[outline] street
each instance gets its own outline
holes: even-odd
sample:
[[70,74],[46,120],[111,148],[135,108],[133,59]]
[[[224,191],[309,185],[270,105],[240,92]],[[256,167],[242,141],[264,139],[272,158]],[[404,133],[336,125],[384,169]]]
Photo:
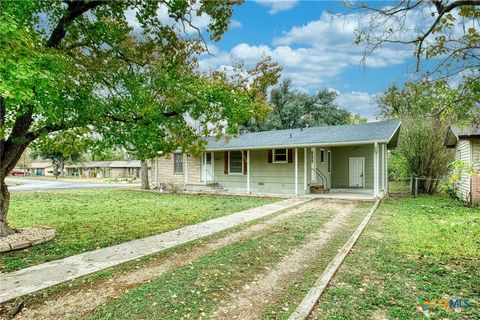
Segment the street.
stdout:
[[47,190],[70,189],[78,189],[101,188],[123,187],[130,186],[140,186],[140,183],[128,183],[124,182],[116,183],[101,183],[79,182],[65,181],[57,180],[55,181],[35,179],[18,178],[8,177],[7,182],[19,183],[19,185],[14,185],[9,187],[9,191],[38,191]]

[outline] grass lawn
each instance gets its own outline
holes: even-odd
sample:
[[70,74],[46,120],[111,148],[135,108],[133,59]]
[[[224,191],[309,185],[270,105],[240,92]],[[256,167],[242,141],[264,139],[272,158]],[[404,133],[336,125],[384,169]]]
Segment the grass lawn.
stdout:
[[[153,280],[148,284],[142,285],[111,301],[85,318],[102,319],[207,319],[225,301],[238,292],[259,275],[268,271],[288,253],[309,240],[308,236],[316,231],[332,217],[331,213],[319,214],[313,211],[307,211],[285,222],[275,225],[251,238],[220,249],[188,265],[167,273]],[[263,319],[286,319],[311,285],[350,235],[352,231],[370,207],[372,203],[361,203],[356,213],[352,215],[347,224],[338,233],[338,237],[328,245],[321,259],[308,268],[306,272],[293,279],[288,287],[280,289],[284,292],[274,301],[269,301],[270,307],[264,312]]]
[[96,189],[94,190],[78,190],[43,192],[12,192],[9,220],[13,227],[40,226],[46,225],[56,229],[58,235],[54,240],[23,250],[0,254],[0,271],[6,272],[96,249],[197,223],[235,212],[277,201],[279,199],[232,196],[165,194],[156,194],[126,189]]
[[[321,299],[312,315],[311,319],[424,319],[428,317],[432,319],[480,319],[479,295],[480,297],[480,210],[467,208],[445,196],[422,196],[418,198],[389,198],[382,203],[356,245],[352,254],[348,256],[335,277],[334,281]],[[469,307],[452,309],[447,305],[445,309],[441,304],[446,300],[448,304],[451,299],[468,300]],[[429,310],[423,310],[417,306],[438,299]]]

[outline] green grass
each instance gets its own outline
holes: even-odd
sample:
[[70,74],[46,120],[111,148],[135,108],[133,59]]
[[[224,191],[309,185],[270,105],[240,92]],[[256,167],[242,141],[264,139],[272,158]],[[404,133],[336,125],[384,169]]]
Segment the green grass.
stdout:
[[307,236],[316,230],[330,218],[331,214],[321,214],[310,212],[306,212],[283,223],[274,225],[265,231],[247,240],[219,249],[189,265],[180,268],[155,279],[149,283],[138,287],[123,295],[111,301],[104,307],[98,308],[91,318],[98,319],[171,319],[189,318],[195,319],[208,317],[215,309],[222,300],[228,300],[229,295],[254,279],[256,275],[265,272],[266,268],[279,261],[285,253],[307,241]]
[[389,184],[389,192],[396,193],[410,193],[411,191],[411,187],[410,182],[409,180],[406,180],[402,181],[390,181]]
[[364,218],[367,212],[369,211],[373,204],[372,202],[359,202],[355,213],[350,217],[345,225],[338,229],[335,236],[325,246],[322,250],[321,257],[308,267],[304,272],[300,274],[293,280],[291,284],[279,298],[272,302],[270,306],[264,314],[262,319],[287,319],[300,303],[333,258],[337,255],[338,251],[347,241]]
[[46,192],[24,192],[12,193],[9,221],[13,227],[40,226],[46,225],[56,229],[57,235],[54,240],[19,251],[1,254],[0,259],[2,272],[8,272],[44,262],[104,247],[193,224],[235,212],[277,201],[279,199],[231,196],[166,194],[156,194],[125,189],[97,189],[95,190],[81,190]]
[[[480,319],[479,299],[480,293],[480,210],[468,208],[444,196],[422,196],[418,198],[389,198],[382,203],[352,253],[347,258],[337,274],[333,284],[322,297],[312,317],[314,319],[425,319],[427,314],[432,319]],[[417,309],[420,300],[447,299],[468,299],[470,307],[457,311],[435,308],[427,312]]]

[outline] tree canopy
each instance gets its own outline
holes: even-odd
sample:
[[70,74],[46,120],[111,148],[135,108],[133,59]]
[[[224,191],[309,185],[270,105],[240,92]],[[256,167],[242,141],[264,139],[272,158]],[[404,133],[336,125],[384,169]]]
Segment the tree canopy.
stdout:
[[[233,10],[242,1],[181,1],[177,0],[71,1],[50,0],[46,1],[0,1],[0,235],[11,232],[6,223],[9,195],[4,179],[31,142],[54,133],[80,128],[87,128],[97,134],[107,146],[121,145],[130,150],[137,149],[139,158],[153,157],[159,151],[167,152],[174,149],[199,150],[204,135],[236,132],[246,120],[263,114],[268,108],[266,97],[267,87],[278,80],[279,67],[267,58],[251,70],[237,70],[241,76],[216,72],[208,74],[198,71],[197,58],[208,51],[204,39],[205,33],[213,40],[218,40],[227,29]],[[205,15],[210,21],[205,31],[195,25],[195,18]]]
[[312,95],[294,90],[291,81],[287,79],[282,82],[279,86],[271,90],[270,99],[272,110],[268,113],[263,121],[250,120],[246,126],[246,130],[253,131],[259,131],[285,129],[326,125],[335,125],[366,121],[358,115],[353,116],[350,112],[338,106],[335,102],[337,95],[336,91],[324,89],[319,91]]
[[444,87],[447,82],[459,93],[453,109],[445,111],[455,111],[459,117],[465,110],[465,105],[478,114],[476,106],[480,100],[480,79],[479,75],[480,65],[480,0],[457,0],[453,1],[435,0],[430,1],[416,0],[397,0],[384,5],[367,1],[347,1],[347,6],[366,14],[360,20],[360,26],[357,30],[356,43],[364,46],[365,50],[364,59],[368,59],[371,53],[386,46],[395,49],[401,54],[411,51],[416,61],[416,71],[422,74],[417,82],[427,86],[437,86],[436,82],[440,82],[440,87]]

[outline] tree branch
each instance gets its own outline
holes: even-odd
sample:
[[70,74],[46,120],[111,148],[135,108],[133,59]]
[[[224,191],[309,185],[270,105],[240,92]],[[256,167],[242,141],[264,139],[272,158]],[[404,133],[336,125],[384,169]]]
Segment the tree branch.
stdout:
[[46,47],[50,48],[54,48],[58,47],[65,36],[66,32],[65,28],[73,21],[84,13],[107,2],[100,0],[94,0],[86,2],[84,1],[72,1],[65,1],[68,5],[67,10],[67,14],[62,17],[59,21],[57,25],[54,29],[48,41],[47,42]]

